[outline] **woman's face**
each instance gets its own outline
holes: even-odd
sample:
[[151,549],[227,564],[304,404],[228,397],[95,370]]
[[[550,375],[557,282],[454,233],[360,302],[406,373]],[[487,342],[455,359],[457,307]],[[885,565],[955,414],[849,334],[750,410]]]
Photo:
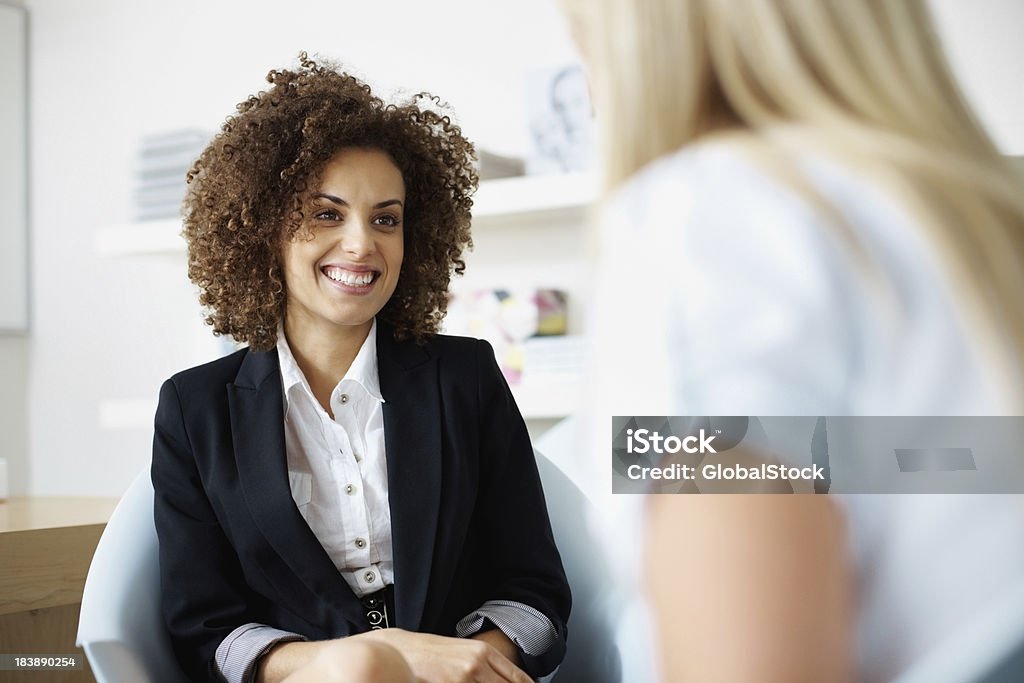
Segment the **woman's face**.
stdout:
[[304,198],[305,219],[301,230],[282,246],[282,264],[287,293],[286,318],[289,335],[315,331],[333,333],[366,333],[375,315],[384,307],[396,288],[404,256],[403,223],[405,188],[401,173],[387,154],[375,149],[343,148],[328,161],[317,183],[311,187]]

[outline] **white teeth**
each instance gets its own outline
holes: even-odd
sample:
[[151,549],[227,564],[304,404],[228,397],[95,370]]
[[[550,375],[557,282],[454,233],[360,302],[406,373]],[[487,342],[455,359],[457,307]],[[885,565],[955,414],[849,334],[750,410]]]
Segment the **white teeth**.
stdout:
[[351,286],[364,286],[368,284],[372,281],[374,276],[373,272],[354,273],[340,268],[327,268],[323,271],[330,279]]

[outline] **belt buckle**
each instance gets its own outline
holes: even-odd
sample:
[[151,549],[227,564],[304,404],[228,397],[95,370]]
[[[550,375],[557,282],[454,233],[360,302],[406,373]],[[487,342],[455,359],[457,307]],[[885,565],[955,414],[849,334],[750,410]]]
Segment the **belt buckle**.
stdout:
[[363,601],[364,610],[371,630],[381,630],[389,628],[389,617],[387,607],[387,603],[384,594],[384,589],[364,598]]

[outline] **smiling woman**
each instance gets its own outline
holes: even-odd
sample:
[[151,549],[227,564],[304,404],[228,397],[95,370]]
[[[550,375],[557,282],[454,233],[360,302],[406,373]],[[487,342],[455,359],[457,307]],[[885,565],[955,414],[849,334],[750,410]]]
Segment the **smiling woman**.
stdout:
[[452,274],[464,271],[463,250],[472,244],[470,234],[471,195],[477,186],[473,148],[446,114],[424,105],[440,106],[440,100],[423,92],[404,105],[387,104],[356,78],[313,62],[303,55],[300,70],[273,70],[266,76],[273,88],[246,99],[189,172],[190,189],[185,204],[185,236],[189,243],[189,276],[202,290],[200,302],[209,309],[208,319],[216,334],[225,334],[260,351],[274,346],[285,303],[285,285],[278,252],[282,242],[311,227],[309,212],[343,208],[317,187],[335,154],[345,148],[373,149],[381,152],[400,173],[404,188],[403,215],[406,230],[403,276],[380,316],[394,326],[398,339],[423,338],[436,332],[447,307],[447,289]]
[[238,353],[174,375],[160,390],[152,465],[164,615],[178,658],[193,680],[455,682],[460,681],[523,683],[550,674],[563,659],[570,594],[552,534],[525,424],[486,342],[438,335],[452,272],[462,272],[475,181],[472,146],[448,117],[422,105],[439,101],[423,94],[407,105],[384,104],[363,82],[302,56],[300,69],[270,72],[271,89],[245,100],[190,171],[184,233],[189,245],[189,277],[199,286],[213,331],[249,344]]

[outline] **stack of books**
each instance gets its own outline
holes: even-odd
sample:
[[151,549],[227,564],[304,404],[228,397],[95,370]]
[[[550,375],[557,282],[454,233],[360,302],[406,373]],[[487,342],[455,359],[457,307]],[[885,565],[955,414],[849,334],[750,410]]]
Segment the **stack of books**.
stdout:
[[141,221],[179,217],[186,188],[185,176],[187,172],[209,141],[209,135],[201,131],[185,129],[166,133],[147,136],[143,138],[139,156],[137,186],[134,195],[134,209],[135,219]]
[[480,181],[521,176],[525,174],[526,165],[524,160],[518,157],[501,155],[485,149],[477,149],[478,159],[476,165]]

